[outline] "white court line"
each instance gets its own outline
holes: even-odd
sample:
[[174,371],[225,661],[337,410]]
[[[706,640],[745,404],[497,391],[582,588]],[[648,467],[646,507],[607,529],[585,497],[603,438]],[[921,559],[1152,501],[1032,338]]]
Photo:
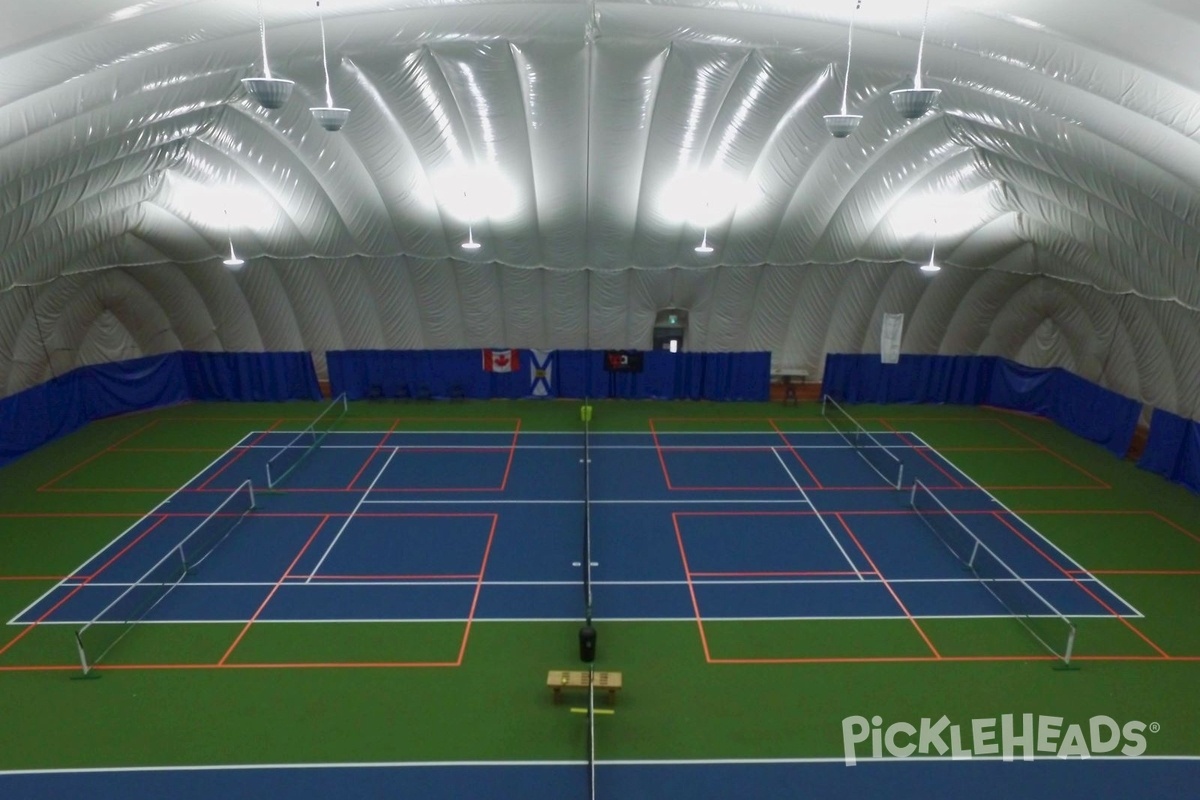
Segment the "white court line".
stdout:
[[318,572],[345,530],[353,519],[380,478],[384,473],[398,451],[393,448],[383,465],[355,507],[339,529],[333,540],[323,553],[317,564],[312,570],[305,583],[309,583]]
[[811,502],[803,487],[793,474],[776,449],[772,448],[773,453],[794,485],[800,492],[805,502],[812,508],[815,515],[827,532],[835,545],[860,580],[864,580],[863,576],[851,559],[820,513]]
[[[548,445],[522,444],[515,447],[498,443],[493,445],[409,444],[386,445],[400,449],[431,450],[504,451],[513,450],[558,450],[577,451],[581,445]],[[718,451],[766,451],[774,448],[771,444],[753,445],[676,445],[656,446],[652,444],[644,445],[608,445],[596,444],[589,449],[608,450],[656,450],[713,452]],[[237,450],[267,450],[308,449],[312,445],[293,445],[277,446],[257,445],[234,446]],[[322,445],[319,449],[332,450],[375,450],[378,444],[348,445]],[[851,445],[807,445],[793,444],[797,449],[812,450],[856,450]],[[899,445],[888,445],[886,449],[913,449]],[[774,439],[778,441],[778,434],[770,434]]]
[[[385,624],[414,623],[465,623],[466,617],[450,618],[364,618],[260,619],[254,620],[254,625],[329,624],[348,625],[358,623]],[[815,616],[755,616],[749,617],[705,616],[705,621],[737,622],[782,621],[906,621],[910,618],[898,613],[893,615]],[[578,613],[567,613],[560,617],[474,617],[473,623],[542,623],[579,622]],[[677,617],[623,617],[595,616],[594,621],[635,623],[652,622],[675,622],[695,624],[695,612],[683,612]],[[1012,621],[1012,614],[1001,613],[988,615],[928,614],[913,614],[912,618],[920,620],[989,620]],[[143,620],[138,625],[223,625],[242,624],[249,621],[241,619],[190,619],[186,620]],[[1114,620],[1110,613],[1072,615],[1073,619]],[[75,621],[44,622],[42,625],[64,627],[80,624]],[[1031,615],[1030,618],[1056,620],[1061,618],[1053,615]],[[116,621],[95,623],[99,625],[122,625]]]
[[[411,430],[393,430],[391,436],[451,435],[458,436],[511,436],[514,431]],[[685,431],[668,432],[658,431],[658,436],[738,436],[759,437],[778,440],[778,433],[773,431]],[[638,436],[652,437],[654,433],[644,430],[608,431],[593,431],[589,434],[593,439],[597,437]],[[582,438],[584,433],[575,431],[523,431],[521,436],[548,437],[560,436]],[[820,437],[842,437],[835,431],[813,431],[783,430],[787,434]],[[381,430],[339,430],[330,433],[335,436],[348,435],[378,436],[388,431]],[[277,429],[268,432],[274,435],[282,435],[300,431]],[[893,435],[894,431],[875,431],[887,435]],[[253,431],[250,435],[268,431]]]
[[911,432],[904,432],[914,438],[971,483],[975,487],[987,496],[1028,530],[1034,534],[1065,559],[1087,575],[1091,579],[1096,580],[1105,590],[1128,608],[1135,612],[1134,616],[1142,618],[1144,614],[1111,588],[1103,581],[1097,578],[1087,569],[1015,512],[946,457],[922,439],[918,434]]
[[[475,578],[436,580],[322,580],[313,584],[298,577],[281,584],[281,588],[304,586],[321,587],[332,586],[343,587],[386,586],[409,587],[434,586],[475,586],[479,581]],[[863,580],[844,578],[712,578],[700,576],[692,578],[691,584],[702,583],[706,585],[818,584],[840,584],[883,583],[878,578],[870,577]],[[579,587],[579,580],[484,580],[484,586],[564,586]],[[593,585],[618,586],[689,586],[687,580],[595,580]],[[236,588],[259,587],[274,587],[275,581],[248,581],[244,582],[189,582],[183,587]],[[953,583],[976,584],[980,581],[975,578],[895,578],[887,581],[893,584]],[[996,579],[996,582],[1018,583],[1071,584],[1076,582],[1069,578]],[[87,584],[88,588],[128,588],[132,583],[94,583]],[[1098,582],[1095,578],[1079,580]]]
[[[35,623],[16,623],[16,621],[69,581],[88,564],[97,559],[116,544],[119,540],[156,513],[162,507],[168,503],[179,493],[218,463],[250,436],[254,435],[254,431],[243,436],[238,442],[219,455],[145,514],[124,530],[108,543],[90,556],[61,580],[10,619],[6,624],[12,625],[16,624],[27,625]],[[75,580],[83,581],[76,577]]]
[[[415,504],[438,505],[467,505],[471,504],[490,505],[557,504],[563,505],[583,504],[585,499],[533,499],[455,500],[443,499],[439,500],[419,499],[408,500],[404,499],[367,500],[364,504],[371,505],[406,505]],[[665,505],[698,504],[739,504],[758,505],[762,504],[811,505],[807,499],[777,499],[752,499],[748,500],[722,499],[591,499],[591,504],[611,505],[634,504],[661,504]],[[779,492],[788,492],[786,488],[780,488]]]
[[[574,767],[588,763],[582,759],[554,761],[482,761],[340,762],[319,763],[188,765],[9,770],[0,771],[0,776],[111,773],[208,772],[272,770],[367,769],[487,768]],[[746,759],[644,759],[598,759],[598,763],[607,766],[677,766],[732,765],[845,764],[845,757],[812,757],[808,758]],[[1119,755],[1091,754],[1088,761],[1119,761],[1131,763],[1148,761],[1189,762],[1200,760],[1197,755],[1142,755],[1135,758]],[[859,755],[857,762],[871,762],[878,765],[901,765],[908,771],[923,762],[947,762],[957,760],[950,756],[921,756],[917,758],[874,758]],[[1079,763],[1048,754],[1031,760],[1071,765]],[[1003,756],[973,755],[971,761],[1003,761]]]

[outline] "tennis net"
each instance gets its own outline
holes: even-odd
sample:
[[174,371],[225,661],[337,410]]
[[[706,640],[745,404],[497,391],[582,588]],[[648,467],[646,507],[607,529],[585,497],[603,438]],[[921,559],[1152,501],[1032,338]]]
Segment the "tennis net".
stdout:
[[980,582],[1033,636],[1048,651],[1069,667],[1077,634],[1075,625],[1029,583],[1017,573],[977,536],[918,479],[913,485],[909,504],[939,539]]
[[181,541],[75,634],[78,655],[85,676],[110,652],[132,627],[161,602],[166,595],[201,564],[255,506],[253,485],[247,479]]
[[275,488],[314,450],[318,447],[327,434],[338,424],[348,411],[347,395],[343,393],[335,399],[310,423],[268,460],[266,467],[267,483],[268,488]]
[[591,522],[590,505],[590,403],[585,398],[582,416],[584,427],[583,452],[584,510],[584,526],[582,548],[583,583],[586,624],[590,626],[593,618],[593,603],[591,574],[592,564]]
[[822,413],[826,420],[879,475],[890,485],[898,489],[902,489],[903,475],[903,462],[881,443],[831,397],[825,394],[822,404]]

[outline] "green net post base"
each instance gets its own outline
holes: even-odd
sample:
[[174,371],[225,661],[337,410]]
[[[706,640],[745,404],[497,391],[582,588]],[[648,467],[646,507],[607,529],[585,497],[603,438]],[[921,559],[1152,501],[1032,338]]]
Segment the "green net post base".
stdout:
[[592,419],[593,407],[589,405],[583,405],[580,409],[580,417],[582,422],[590,422]]

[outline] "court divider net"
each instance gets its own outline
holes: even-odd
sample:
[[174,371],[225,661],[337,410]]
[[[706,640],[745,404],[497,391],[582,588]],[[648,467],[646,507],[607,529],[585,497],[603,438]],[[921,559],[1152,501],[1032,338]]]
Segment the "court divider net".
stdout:
[[343,393],[336,398],[310,423],[268,460],[266,465],[267,483],[268,488],[276,488],[314,450],[318,447],[325,437],[342,419],[348,411],[347,395]]
[[165,555],[75,633],[78,656],[85,676],[104,658],[132,627],[152,610],[189,574],[196,570],[199,566],[255,506],[254,485],[248,480],[242,483],[212,512]]
[[1071,621],[982,541],[927,487],[917,479],[912,486],[910,505],[937,537],[980,582],[1033,636],[1045,649],[1060,660],[1066,668],[1070,666],[1076,638],[1076,627]]
[[899,490],[903,488],[903,462],[883,445],[829,395],[824,395],[822,403],[822,414],[829,423],[843,438],[888,484]]
[[[583,416],[584,432],[583,457],[584,499],[584,530],[582,548],[582,554],[583,582],[586,624],[590,626],[593,618],[593,603],[591,573],[592,565],[591,523],[590,502],[590,413],[585,412]],[[590,402],[585,398],[585,408],[590,408]]]

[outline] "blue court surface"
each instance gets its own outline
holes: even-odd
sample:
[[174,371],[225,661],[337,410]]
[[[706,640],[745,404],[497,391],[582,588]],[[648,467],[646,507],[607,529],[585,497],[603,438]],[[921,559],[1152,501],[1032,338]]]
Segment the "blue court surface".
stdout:
[[[119,621],[123,603],[116,601],[190,536],[218,542],[197,568],[145,616],[148,623],[452,620],[574,620],[580,617],[581,539],[585,515],[591,519],[594,605],[597,620],[706,620],[1024,617],[1049,620],[1140,616],[1139,612],[938,454],[909,434],[879,435],[904,468],[906,490],[895,491],[877,453],[864,454],[834,433],[592,434],[589,487],[584,490],[583,437],[575,434],[338,432],[296,464],[280,488],[257,492],[254,510],[239,519],[247,498],[229,495],[247,479],[261,485],[266,464],[294,434],[252,433],[10,622],[73,625]],[[915,495],[906,486],[915,478],[929,488]]]
[[[596,620],[694,620],[702,633],[704,621],[844,619],[1025,618],[1034,652],[1062,658],[1067,619],[1139,617],[1137,610],[913,434],[878,434],[893,456],[854,446],[835,433],[594,433],[587,447],[581,434],[336,432],[311,452],[281,450],[295,434],[251,433],[10,622],[76,626],[122,622],[125,596],[184,549],[199,547],[199,563],[146,614],[144,624],[518,620],[579,620],[583,574],[581,535],[590,519],[593,596]],[[864,761],[852,768],[838,760],[606,763],[600,743],[596,798],[683,797],[758,797],[1170,798],[1192,796],[1200,780],[1200,762],[1184,759],[1041,760],[1034,762],[919,760]],[[91,771],[0,774],[2,797],[259,797],[564,798],[589,796],[586,763],[295,766]],[[292,467],[277,489],[262,489],[270,460]],[[248,480],[257,487],[252,510],[244,486]]]
[[[864,762],[849,768],[840,761],[776,762],[600,762],[595,775],[595,797],[604,800],[680,798],[708,800],[749,797],[773,800],[800,798],[850,798],[904,800],[969,797],[978,800],[1085,798],[1089,800],[1128,800],[1135,798],[1182,800],[1195,797],[1200,780],[1200,759],[1095,759],[1079,760],[1002,761],[981,759],[961,761],[923,759]],[[0,773],[0,796],[33,800],[86,797],[96,800],[148,797],[194,800],[267,798],[394,798],[398,800],[512,800],[516,798],[589,798],[587,767],[581,764],[526,764],[334,765],[318,767],[260,767]]]

